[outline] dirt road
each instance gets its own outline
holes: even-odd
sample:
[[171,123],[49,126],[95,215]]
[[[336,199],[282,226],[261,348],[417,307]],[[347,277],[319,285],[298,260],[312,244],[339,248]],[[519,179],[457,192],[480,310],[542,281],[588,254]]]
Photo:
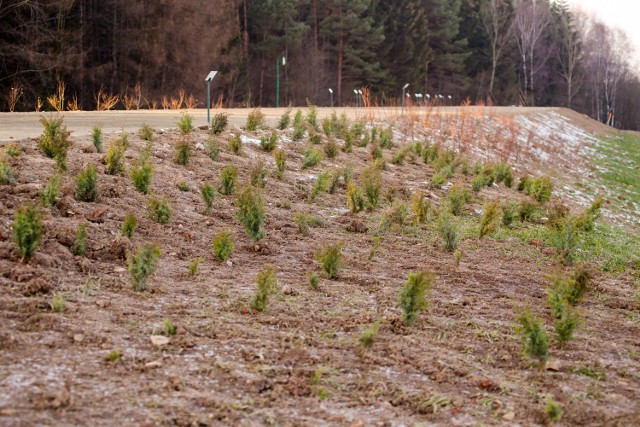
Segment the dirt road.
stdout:
[[[182,111],[186,111],[195,118],[195,126],[205,125],[207,121],[207,112],[204,108],[190,110],[148,110],[126,111],[70,111],[64,112],[65,122],[68,128],[76,135],[89,135],[93,126],[100,126],[106,134],[122,130],[132,132],[138,130],[144,122],[157,129],[175,128]],[[51,114],[47,113],[28,112],[30,113],[0,113],[0,141],[37,137],[43,131],[39,120],[41,116]],[[344,113],[351,119],[367,116],[382,119],[386,119],[402,115],[400,108],[318,108],[318,115],[320,120],[335,111],[339,115]],[[430,114],[455,114],[466,108],[478,111],[478,107],[439,107],[435,108],[419,107],[413,107],[410,113],[423,115]],[[524,114],[550,110],[548,108],[493,107],[481,110],[498,114]],[[219,111],[229,114],[231,124],[238,126],[244,125],[247,116],[251,109],[225,109],[211,111],[212,116]],[[286,108],[263,108],[262,111],[270,124],[274,124]]]

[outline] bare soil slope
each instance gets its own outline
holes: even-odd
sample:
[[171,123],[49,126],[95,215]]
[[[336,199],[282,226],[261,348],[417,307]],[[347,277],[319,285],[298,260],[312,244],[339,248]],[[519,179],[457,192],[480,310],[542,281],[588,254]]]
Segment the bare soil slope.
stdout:
[[[150,149],[154,168],[151,194],[168,197],[173,214],[168,225],[158,224],[147,217],[147,197],[135,190],[129,177],[104,174],[103,155],[95,152],[88,136],[76,136],[68,156],[69,172],[63,178],[63,196],[52,209],[43,209],[45,236],[30,262],[20,262],[10,227],[19,206],[37,201],[39,191],[56,171],[55,161],[45,158],[33,138],[18,142],[24,154],[11,161],[16,181],[0,189],[0,425],[412,425],[418,423],[442,425],[545,425],[545,404],[551,398],[563,408],[563,425],[631,425],[640,423],[640,315],[634,285],[638,270],[609,275],[593,265],[594,285],[579,308],[584,320],[574,339],[561,348],[553,338],[553,320],[546,307],[545,276],[557,268],[555,251],[536,238],[522,238],[534,224],[516,222],[515,229],[478,239],[478,224],[483,202],[527,197],[501,184],[482,189],[464,208],[459,225],[461,261],[456,267],[454,254],[443,250],[436,220],[414,225],[410,212],[404,224],[394,224],[393,200],[407,202],[420,189],[435,208],[443,202],[451,184],[459,178],[468,189],[472,180],[459,172],[441,189],[430,187],[435,168],[409,156],[402,164],[390,164],[391,156],[414,137],[399,125],[393,150],[385,149],[381,208],[354,214],[347,211],[347,189],[341,184],[333,194],[322,193],[311,203],[308,197],[320,171],[350,166],[358,177],[372,162],[369,147],[357,147],[303,171],[301,154],[312,145],[306,140],[291,142],[291,129],[276,132],[289,157],[283,179],[267,176],[265,238],[254,245],[237,220],[236,196],[260,160],[273,172],[273,154],[262,151],[255,142],[270,131],[243,132],[243,155],[234,155],[225,143],[235,129],[216,136],[223,150],[214,162],[206,152],[207,130],[192,133],[193,156],[185,167],[174,164],[174,145],[181,137],[177,129],[156,135]],[[526,304],[541,317],[551,338],[550,361],[541,370],[523,355],[521,342],[514,331],[516,314]],[[397,297],[411,272],[430,270],[437,276],[428,310],[421,312],[413,326],[404,325]],[[124,255],[145,243],[156,243],[162,251],[157,270],[143,293],[132,291]],[[238,189],[233,195],[216,194],[212,213],[206,214],[199,190],[207,183],[219,186],[221,167],[233,163],[239,168]],[[266,263],[274,266],[279,287],[262,314],[250,309],[258,274]],[[98,165],[98,200],[92,203],[75,201],[74,176],[87,164]],[[336,279],[325,279],[315,255],[324,243],[343,242],[343,266]],[[237,243],[229,262],[216,262],[210,250],[214,234],[228,229]],[[78,225],[87,224],[89,234],[87,256],[73,256],[71,250]],[[297,211],[317,216],[323,224],[302,234],[293,217]],[[119,232],[127,212],[135,212],[139,225],[131,242]],[[364,349],[357,338],[376,321],[381,327],[371,349]],[[128,168],[146,144],[134,133],[125,158]],[[178,328],[165,345],[155,345],[149,336],[166,335],[163,320],[170,319]],[[204,257],[196,276],[190,276],[186,265],[196,257]],[[55,294],[63,297],[66,308],[58,314],[51,309]],[[320,273],[319,289],[312,289],[307,281],[311,271]],[[116,350],[123,356],[115,362],[106,358]],[[468,159],[481,155],[469,147]],[[183,180],[190,190],[177,189]]]

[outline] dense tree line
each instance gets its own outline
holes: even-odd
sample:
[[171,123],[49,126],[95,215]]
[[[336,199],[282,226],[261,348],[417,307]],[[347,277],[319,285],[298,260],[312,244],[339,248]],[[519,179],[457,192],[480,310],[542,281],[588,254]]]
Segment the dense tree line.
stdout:
[[624,33],[612,29],[593,18],[572,11],[563,0],[111,0],[0,0],[0,93],[5,98],[1,109],[32,110],[39,98],[47,109],[46,98],[55,92],[58,80],[64,82],[66,99],[76,95],[77,106],[86,109],[96,108],[97,93],[112,94],[121,100],[114,108],[123,108],[125,96],[136,99],[135,108],[160,108],[180,92],[194,95],[201,107],[205,98],[203,77],[212,69],[220,71],[213,84],[214,100],[229,106],[273,106],[276,101],[277,68],[280,76],[280,105],[330,104],[332,88],[335,105],[354,104],[354,89],[363,89],[365,105],[399,104],[403,85],[409,83],[409,94],[450,95],[453,103],[482,101],[496,105],[552,105],[567,106],[586,113],[600,121],[627,128],[640,129],[640,79],[631,64],[632,49]]

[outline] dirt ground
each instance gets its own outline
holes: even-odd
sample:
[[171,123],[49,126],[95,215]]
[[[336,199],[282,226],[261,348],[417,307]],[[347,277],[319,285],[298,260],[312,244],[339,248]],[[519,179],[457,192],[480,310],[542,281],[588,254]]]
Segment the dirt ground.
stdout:
[[[301,169],[302,153],[310,143],[290,141],[291,129],[278,132],[289,159],[283,180],[267,177],[265,238],[254,246],[236,219],[236,194],[215,196],[213,213],[206,214],[199,190],[206,182],[218,186],[220,169],[231,162],[239,167],[239,186],[248,181],[251,168],[261,161],[274,171],[273,156],[252,143],[269,131],[243,132],[246,142],[239,157],[226,147],[233,128],[217,137],[223,150],[214,162],[203,149],[209,132],[197,129],[192,135],[194,155],[185,167],[173,162],[174,143],[181,137],[175,128],[156,134],[151,148],[154,170],[151,194],[169,197],[172,213],[170,224],[160,225],[147,217],[146,196],[136,191],[129,177],[104,174],[103,155],[95,152],[86,130],[102,122],[109,140],[146,122],[157,128],[175,127],[176,112],[65,113],[65,122],[73,134],[61,199],[52,209],[43,209],[45,236],[32,261],[22,263],[12,239],[11,224],[16,209],[34,200],[56,168],[54,160],[45,158],[32,137],[40,133],[37,114],[2,116],[0,140],[12,135],[25,154],[12,161],[16,183],[0,187],[0,420],[2,426],[52,425],[332,425],[343,426],[474,425],[546,425],[545,402],[551,397],[564,409],[559,425],[640,425],[640,323],[634,287],[628,276],[595,273],[595,289],[587,294],[581,308],[585,321],[573,340],[560,349],[552,340],[550,361],[540,370],[522,355],[521,344],[514,331],[516,312],[526,304],[542,317],[550,334],[552,321],[545,306],[545,276],[555,270],[555,256],[535,242],[467,236],[460,241],[461,263],[456,267],[453,254],[443,250],[434,223],[375,233],[393,197],[406,200],[420,188],[436,206],[447,191],[428,188],[434,170],[420,161],[389,165],[383,173],[383,207],[372,212],[348,213],[345,188],[307,200],[315,176],[322,170],[350,165],[357,173],[371,164],[369,149],[357,147],[311,169]],[[430,269],[437,276],[428,311],[423,311],[412,326],[404,326],[397,297],[409,273]],[[131,290],[124,254],[142,244],[154,242],[162,249],[158,269],[143,293]],[[323,243],[343,242],[344,265],[335,280],[321,276],[319,290],[308,286],[309,273],[321,271],[314,256]],[[274,267],[279,288],[263,314],[250,309],[257,274],[266,263]],[[74,176],[87,164],[98,165],[98,201],[91,203],[74,200]],[[519,198],[522,194],[501,185],[481,190],[480,198],[465,207],[465,217],[477,218],[483,200]],[[237,244],[229,262],[217,263],[211,252],[211,239],[219,231],[230,230]],[[78,225],[86,223],[89,233],[87,256],[74,256],[70,251]],[[294,220],[294,212],[307,212],[320,218],[324,224],[301,234]],[[134,212],[140,224],[131,242],[119,234],[125,213]],[[365,350],[357,343],[362,331],[379,320],[380,331],[371,349]],[[170,319],[178,328],[165,345],[154,345],[150,337],[164,334],[163,320]],[[134,132],[126,158],[128,167],[146,145]],[[199,256],[204,258],[195,277],[188,276],[187,263]],[[65,311],[53,312],[52,301],[56,293],[65,299]],[[116,349],[123,356],[113,363],[105,358]],[[188,183],[189,192],[177,189],[180,181]],[[240,114],[231,123],[244,122]],[[388,162],[393,153],[383,150]]]

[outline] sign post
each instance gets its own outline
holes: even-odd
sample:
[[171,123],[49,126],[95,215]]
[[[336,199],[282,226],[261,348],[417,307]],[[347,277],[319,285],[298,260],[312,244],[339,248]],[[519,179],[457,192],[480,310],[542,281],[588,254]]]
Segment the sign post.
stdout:
[[207,124],[210,125],[210,107],[211,103],[210,98],[210,84],[213,79],[217,73],[217,71],[210,71],[210,72],[205,79],[205,80],[207,84]]

